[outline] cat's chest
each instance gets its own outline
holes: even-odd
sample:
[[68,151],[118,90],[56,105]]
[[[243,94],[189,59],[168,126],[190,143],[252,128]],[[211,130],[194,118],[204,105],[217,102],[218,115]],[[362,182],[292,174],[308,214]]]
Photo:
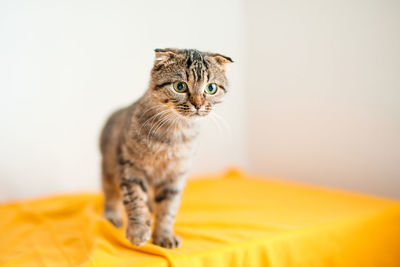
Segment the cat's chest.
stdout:
[[161,178],[165,176],[168,176],[187,171],[189,169],[195,150],[194,144],[184,144],[186,145],[172,146],[164,146],[158,145],[149,150],[153,152],[147,154],[143,159],[143,166],[145,169],[147,174],[153,177],[157,177]]
[[157,164],[157,162],[172,161],[182,161],[191,158],[194,153],[195,148],[195,144],[191,142],[192,143],[178,144],[180,145],[157,144],[152,144],[148,151],[147,156],[153,159],[153,164]]
[[141,144],[145,147],[143,150],[146,151],[146,157],[151,158],[151,163],[156,164],[157,162],[172,161],[179,161],[188,159],[192,156],[196,147],[196,141],[198,132],[191,129],[180,129],[180,131],[175,133],[171,133],[159,131],[159,134],[146,139],[142,140]]

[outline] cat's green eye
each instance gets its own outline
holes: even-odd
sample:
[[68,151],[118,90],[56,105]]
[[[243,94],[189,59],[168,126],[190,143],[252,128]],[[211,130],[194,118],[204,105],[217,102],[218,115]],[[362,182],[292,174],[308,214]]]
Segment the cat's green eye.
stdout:
[[178,81],[174,83],[173,86],[174,90],[177,92],[182,93],[187,91],[187,84],[184,82]]
[[206,93],[207,93],[211,95],[215,94],[217,90],[217,85],[215,83],[211,83],[207,85],[205,89]]

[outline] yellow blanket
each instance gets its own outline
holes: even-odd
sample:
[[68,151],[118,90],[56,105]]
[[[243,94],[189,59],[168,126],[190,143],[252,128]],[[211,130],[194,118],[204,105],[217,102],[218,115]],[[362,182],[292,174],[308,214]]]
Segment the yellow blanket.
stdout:
[[149,243],[141,247],[134,247],[124,238],[123,229],[118,230],[102,218],[102,197],[98,194],[82,194],[52,197],[36,200],[0,205],[0,266],[187,266],[191,267],[204,266],[320,266],[400,266],[400,206],[398,202],[379,198],[264,179],[232,171],[225,175],[191,180],[186,187],[181,208],[174,228],[183,240],[182,247],[174,250],[163,249]]

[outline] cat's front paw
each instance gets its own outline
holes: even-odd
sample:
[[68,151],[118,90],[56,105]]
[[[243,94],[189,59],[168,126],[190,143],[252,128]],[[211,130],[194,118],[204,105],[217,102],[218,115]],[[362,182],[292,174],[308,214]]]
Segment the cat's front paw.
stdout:
[[159,246],[166,248],[176,248],[180,246],[181,242],[181,238],[178,236],[172,233],[167,233],[163,234],[154,234],[153,237],[152,243]]
[[144,245],[150,238],[151,236],[151,227],[147,224],[136,224],[132,223],[127,225],[126,233],[126,237],[133,245],[138,246]]

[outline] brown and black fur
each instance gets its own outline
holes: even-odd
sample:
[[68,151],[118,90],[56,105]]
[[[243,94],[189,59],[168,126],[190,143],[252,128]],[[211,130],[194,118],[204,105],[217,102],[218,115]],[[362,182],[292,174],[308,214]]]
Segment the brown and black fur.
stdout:
[[[103,129],[100,142],[102,157],[102,183],[105,196],[105,217],[117,227],[122,225],[120,206],[122,202],[127,214],[126,236],[132,244],[139,246],[147,242],[151,237],[154,244],[169,248],[179,247],[180,238],[173,233],[173,222],[179,206],[180,198],[185,182],[185,176],[190,167],[190,162],[194,152],[198,132],[197,127],[199,119],[208,115],[216,104],[221,102],[226,92],[227,84],[225,73],[225,64],[233,61],[229,58],[219,54],[200,52],[196,50],[155,49],[156,57],[152,71],[149,87],[142,97],[130,106],[116,111],[111,115]],[[173,88],[173,82],[182,81],[186,83],[188,90],[184,93],[178,93]],[[218,89],[214,95],[205,94],[204,88],[210,83],[215,83]],[[153,234],[151,234],[152,216],[153,211],[155,221]]]

